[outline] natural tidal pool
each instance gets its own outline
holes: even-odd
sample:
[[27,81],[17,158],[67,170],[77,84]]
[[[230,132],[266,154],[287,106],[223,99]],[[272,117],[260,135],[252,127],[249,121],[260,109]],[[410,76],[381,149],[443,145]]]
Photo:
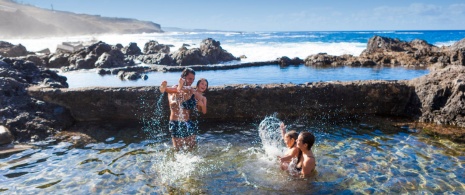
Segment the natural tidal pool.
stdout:
[[[285,121],[290,128],[299,131],[312,131],[316,137],[316,143],[313,148],[316,159],[316,173],[313,177],[304,179],[296,178],[280,170],[276,155],[282,154],[285,149],[281,140],[275,139],[279,132],[275,127],[279,122],[277,118],[267,117],[261,121],[237,123],[201,123],[197,147],[191,151],[177,152],[172,149],[170,136],[165,125],[158,123],[123,132],[116,129],[105,134],[104,138],[93,143],[78,147],[66,142],[49,141],[33,143],[37,147],[22,152],[0,157],[0,192],[11,194],[87,194],[91,193],[108,194],[164,194],[168,193],[215,194],[332,194],[336,193],[389,194],[407,193],[434,194],[438,193],[465,194],[465,145],[426,135],[421,132],[404,129],[389,131],[382,129],[368,129],[362,124],[331,124],[320,121]],[[77,136],[73,139],[81,139]]]
[[[249,67],[224,70],[212,70],[196,71],[196,78],[207,78],[210,86],[218,86],[232,84],[258,84],[287,83],[302,84],[308,82],[333,81],[379,80],[407,80],[422,76],[429,73],[429,70],[423,69],[409,69],[401,67],[379,67],[375,68],[361,67],[344,67],[322,68],[311,67],[302,65],[294,66],[281,67],[277,65],[266,65],[268,66]],[[169,84],[176,84],[180,76],[180,72],[154,72],[146,73],[148,80],[140,79],[136,81],[125,81],[121,80],[115,75],[106,75],[102,76],[96,73],[96,70],[84,70],[80,71],[65,72],[60,74],[67,77],[69,86],[71,88],[100,86],[105,87],[149,86],[159,85],[163,80],[167,80]]]

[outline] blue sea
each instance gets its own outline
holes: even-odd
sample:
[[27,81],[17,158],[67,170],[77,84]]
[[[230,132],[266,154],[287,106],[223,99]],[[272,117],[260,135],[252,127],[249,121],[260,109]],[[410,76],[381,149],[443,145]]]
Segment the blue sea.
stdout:
[[[465,37],[465,30],[424,30],[394,31],[321,31],[271,32],[239,32],[235,31],[227,32],[175,32],[110,35],[90,35],[67,37],[48,37],[32,39],[23,39],[5,40],[15,44],[22,44],[30,51],[36,51],[49,48],[53,53],[56,49],[56,45],[66,41],[71,42],[81,41],[86,42],[94,40],[102,41],[113,45],[119,43],[125,46],[134,41],[142,49],[148,41],[153,40],[166,45],[171,45],[171,52],[175,51],[183,45],[188,44],[187,48],[198,48],[202,40],[210,38],[220,42],[222,48],[238,57],[243,55],[248,58],[242,60],[224,63],[224,65],[248,62],[269,61],[284,56],[292,58],[297,57],[303,59],[310,55],[321,53],[326,53],[332,55],[350,54],[358,57],[367,46],[368,40],[375,35],[392,38],[396,38],[402,41],[411,41],[415,39],[420,39],[439,47],[451,45]],[[392,80],[411,79],[428,73],[428,70],[416,70],[400,68],[391,69],[387,67],[382,69],[360,68],[345,68],[317,69],[309,67],[279,68],[269,66],[258,68],[243,68],[238,70],[204,71],[198,77],[212,78],[211,85],[218,85],[244,83],[251,84],[274,83],[300,83],[320,81],[349,80]],[[106,86],[137,86],[158,85],[162,80],[166,80],[170,83],[176,82],[179,73],[171,74],[151,73],[148,80],[130,81],[123,81],[106,76],[102,77],[96,74],[94,70],[68,73],[63,73],[69,80],[70,87]],[[224,75],[228,75],[232,77],[225,78]]]

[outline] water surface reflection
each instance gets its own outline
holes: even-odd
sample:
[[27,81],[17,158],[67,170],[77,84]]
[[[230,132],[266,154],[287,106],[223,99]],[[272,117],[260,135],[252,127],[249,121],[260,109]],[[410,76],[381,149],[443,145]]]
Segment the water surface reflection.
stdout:
[[[331,81],[382,80],[407,80],[425,75],[430,71],[423,69],[408,69],[400,67],[369,68],[363,67],[345,67],[323,68],[308,67],[303,65],[295,66],[282,67],[275,65],[250,67],[226,70],[218,70],[196,71],[196,78],[208,78],[210,86],[217,86],[231,84],[259,84],[282,83],[289,83],[300,84],[308,82]],[[180,72],[155,72],[147,73],[148,80],[127,81],[123,81],[114,75],[109,75],[101,76],[94,70],[85,70],[61,73],[68,78],[68,83],[70,88],[97,86],[114,87],[137,86],[150,86],[159,85],[163,80],[167,80],[170,84],[176,84],[180,76]]]
[[[258,124],[201,124],[198,146],[193,152],[176,152],[172,150],[169,136],[151,138],[142,130],[134,129],[133,136],[114,136],[118,133],[108,134],[108,138],[84,147],[76,147],[69,143],[37,143],[37,148],[24,151],[0,159],[0,190],[8,193],[31,194],[37,193],[74,194],[102,193],[106,194],[167,193],[245,194],[288,193],[304,194],[313,193],[419,193],[438,193],[447,192],[460,194],[465,192],[465,149],[465,145],[406,131],[390,132],[382,130],[367,130],[352,126],[295,124],[291,127],[299,131],[306,130],[314,132],[317,138],[314,150],[317,161],[317,177],[309,179],[301,179],[290,177],[287,173],[280,171],[276,158],[265,151],[259,137]],[[282,148],[275,148],[279,152]]]

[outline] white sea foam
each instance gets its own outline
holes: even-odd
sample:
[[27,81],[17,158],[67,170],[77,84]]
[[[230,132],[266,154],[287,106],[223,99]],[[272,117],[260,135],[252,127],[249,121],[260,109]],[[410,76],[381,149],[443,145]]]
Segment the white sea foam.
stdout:
[[[259,36],[264,39],[260,42],[256,37],[254,41],[232,39],[225,38],[224,40],[215,38],[215,40],[220,41],[223,48],[235,56],[245,55],[247,59],[242,60],[243,62],[266,61],[273,60],[279,57],[286,56],[291,58],[296,57],[303,59],[312,54],[321,53],[326,53],[333,55],[351,54],[357,56],[365,49],[366,44],[362,43],[355,43],[345,42],[335,43],[313,42],[296,42],[298,43],[274,42],[270,41],[270,34],[264,33]],[[105,35],[91,35],[63,37],[54,37],[31,39],[14,39],[4,40],[11,43],[24,45],[28,51],[38,51],[49,47],[51,52],[55,52],[57,45],[63,42],[76,42],[80,41],[87,42],[93,40],[103,41],[108,44],[114,45],[119,43],[126,47],[129,43],[134,42],[142,49],[147,41],[154,40],[161,44],[172,45],[171,52],[175,51],[184,44],[189,44],[191,48],[196,48],[204,38],[208,38],[208,33],[187,33],[191,37],[187,37],[186,33],[176,33],[145,33],[141,34]],[[211,32],[210,34],[219,34],[225,37],[236,36],[230,33]],[[191,34],[205,34],[205,36],[198,36],[192,37]]]
[[446,42],[437,42],[432,44],[439,47],[446,46],[450,46],[457,42],[458,41],[448,41]]
[[226,44],[222,47],[231,53],[236,56],[244,55],[248,58],[241,60],[245,62],[274,60],[279,57],[286,56],[291,58],[296,57],[303,59],[310,55],[320,53],[326,53],[331,55],[335,55],[350,54],[357,56],[366,48],[366,44],[362,43],[349,43],[345,42],[341,43],[334,43],[312,42],[288,43],[278,43],[261,42],[257,43],[249,43],[226,45]]

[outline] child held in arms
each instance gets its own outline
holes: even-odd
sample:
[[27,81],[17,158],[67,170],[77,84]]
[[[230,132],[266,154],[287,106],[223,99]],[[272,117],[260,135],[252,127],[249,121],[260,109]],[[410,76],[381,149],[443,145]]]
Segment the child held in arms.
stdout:
[[278,156],[278,158],[280,162],[280,166],[282,170],[288,170],[289,164],[293,158],[298,158],[300,150],[297,146],[296,141],[299,135],[296,131],[292,130],[286,133],[286,127],[283,122],[282,124],[281,122],[280,126],[282,137],[285,144],[288,149],[285,155],[281,157],[282,156]]

